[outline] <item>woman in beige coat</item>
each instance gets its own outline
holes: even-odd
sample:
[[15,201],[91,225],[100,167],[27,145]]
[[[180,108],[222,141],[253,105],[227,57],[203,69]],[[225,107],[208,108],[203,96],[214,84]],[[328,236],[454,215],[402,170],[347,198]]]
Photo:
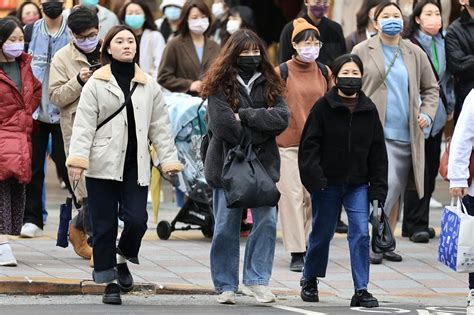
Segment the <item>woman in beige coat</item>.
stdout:
[[[121,304],[120,292],[129,292],[133,287],[133,279],[127,266],[126,261],[138,264],[138,254],[142,238],[147,229],[147,196],[150,179],[150,156],[148,150],[148,141],[152,142],[155,148],[164,174],[172,175],[183,168],[178,160],[175,146],[172,138],[169,117],[160,88],[153,78],[145,73],[134,63],[138,60],[136,36],[131,28],[124,26],[115,26],[107,34],[101,50],[101,61],[105,66],[96,71],[83,88],[76,113],[67,164],[72,180],[77,182],[85,171],[91,222],[94,236],[93,249],[94,266],[93,279],[98,283],[107,283],[103,300],[106,304]],[[118,217],[124,222],[124,228],[116,248]]]
[[[407,40],[402,39],[400,33],[403,28],[402,13],[398,5],[389,1],[384,1],[377,8],[374,16],[379,34],[357,45],[352,52],[360,56],[364,65],[363,90],[377,106],[382,124],[383,124],[389,163],[388,182],[388,193],[385,205],[385,210],[389,217],[392,230],[396,228],[400,204],[400,198],[406,188],[410,173],[413,173],[414,181],[419,197],[423,197],[425,159],[424,144],[424,132],[429,134],[430,126],[434,119],[438,104],[438,85],[434,76],[427,56],[421,49]],[[393,252],[382,254],[371,254],[371,263],[381,263],[383,258],[392,261],[401,261],[403,257]]]

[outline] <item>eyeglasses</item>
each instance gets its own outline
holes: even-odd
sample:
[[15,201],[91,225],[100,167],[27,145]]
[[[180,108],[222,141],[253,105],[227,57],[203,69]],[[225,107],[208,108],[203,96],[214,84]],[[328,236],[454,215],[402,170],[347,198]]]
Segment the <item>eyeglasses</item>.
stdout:
[[301,46],[302,47],[311,47],[322,48],[323,44],[324,43],[319,41],[314,43],[308,44],[303,43]]
[[98,36],[98,34],[96,33],[94,33],[87,36],[74,35],[75,39],[79,42],[83,42],[87,40],[87,39],[90,40],[95,40]]

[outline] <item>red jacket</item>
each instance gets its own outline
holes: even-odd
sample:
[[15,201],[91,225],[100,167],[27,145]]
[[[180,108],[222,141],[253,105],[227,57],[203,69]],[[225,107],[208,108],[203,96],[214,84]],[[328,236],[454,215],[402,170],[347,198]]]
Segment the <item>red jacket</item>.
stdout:
[[31,135],[33,128],[33,124],[32,113],[38,106],[41,100],[41,84],[34,76],[30,65],[32,57],[24,53],[17,59],[19,63],[22,83],[22,91],[20,92],[13,81],[8,77],[4,71],[0,68],[0,180],[5,180],[11,178],[15,178],[21,183],[27,183],[31,180],[32,170],[32,150]]

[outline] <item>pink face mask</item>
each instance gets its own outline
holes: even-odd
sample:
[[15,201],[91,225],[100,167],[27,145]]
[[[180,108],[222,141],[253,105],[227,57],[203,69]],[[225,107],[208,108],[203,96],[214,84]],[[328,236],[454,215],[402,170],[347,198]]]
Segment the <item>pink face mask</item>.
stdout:
[[318,58],[319,54],[320,48],[315,46],[304,46],[304,47],[297,49],[298,55],[301,61],[305,62],[306,63],[313,63]]
[[4,44],[3,47],[3,52],[4,56],[10,59],[14,59],[20,56],[22,53],[24,49],[24,42],[17,42],[19,43],[14,43]]
[[424,32],[428,34],[429,35],[434,36],[438,34],[442,26],[442,21],[440,16],[431,16],[423,19],[421,19],[420,26]]
[[25,25],[31,24],[35,22],[40,18],[39,15],[40,14],[32,14],[34,15],[29,15],[22,18],[22,23]]

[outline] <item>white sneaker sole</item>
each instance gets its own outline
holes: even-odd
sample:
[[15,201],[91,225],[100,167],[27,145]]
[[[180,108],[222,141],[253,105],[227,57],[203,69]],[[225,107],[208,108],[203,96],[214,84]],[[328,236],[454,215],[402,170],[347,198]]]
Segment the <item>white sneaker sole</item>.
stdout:
[[245,295],[254,297],[259,303],[271,303],[275,302],[275,297],[267,298],[262,298],[258,296],[251,290],[246,286],[244,284],[241,288],[243,294]]
[[17,265],[17,261],[16,261],[10,260],[12,261],[0,261],[0,266],[9,267],[16,267]]

